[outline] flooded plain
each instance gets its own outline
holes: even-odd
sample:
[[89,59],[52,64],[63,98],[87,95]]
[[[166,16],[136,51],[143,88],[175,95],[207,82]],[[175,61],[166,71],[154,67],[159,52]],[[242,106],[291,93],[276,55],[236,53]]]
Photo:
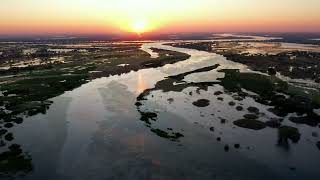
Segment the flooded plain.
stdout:
[[[250,86],[250,81],[242,83],[239,91],[231,91],[233,81],[229,81],[235,73],[261,74],[250,70],[245,65],[227,60],[223,56],[202,51],[168,46],[163,42],[143,44],[142,49],[151,53],[151,57],[159,56],[150,49],[155,48],[181,52],[191,55],[190,59],[161,67],[130,72],[125,74],[95,79],[80,87],[52,99],[53,103],[46,113],[25,118],[24,123],[11,129],[17,143],[26,151],[26,162],[19,167],[25,170],[27,175],[16,178],[33,180],[40,179],[69,179],[89,179],[93,180],[104,179],[149,179],[246,179],[314,179],[320,176],[318,168],[320,164],[319,137],[320,129],[317,124],[294,123],[290,118],[301,116],[293,112],[284,116],[276,115],[270,110],[273,106],[259,101],[256,89]],[[32,168],[28,163],[31,159]],[[315,114],[319,111],[314,109]]]
[[[42,179],[63,180],[88,179],[92,180],[109,179],[144,179],[148,180],[153,179],[211,179],[314,179],[320,176],[318,169],[320,162],[320,141],[319,134],[320,100],[318,84],[311,88],[301,84],[297,85],[297,79],[267,74],[250,70],[247,65],[227,60],[224,56],[208,52],[165,45],[172,42],[142,43],[141,50],[150,55],[150,59],[156,59],[160,57],[173,57],[175,52],[187,54],[191,58],[162,66],[156,63],[150,65],[151,60],[143,63],[147,67],[154,67],[135,71],[119,69],[117,75],[87,79],[81,75],[78,82],[80,86],[42,103],[46,110],[42,113],[31,114],[22,118],[16,117],[13,121],[20,125],[14,126],[5,120],[1,125],[10,130],[1,129],[0,134],[7,142],[10,150],[6,152],[1,151],[0,160],[1,175],[10,179],[35,180]],[[135,67],[134,62],[116,59],[115,67],[108,67],[112,59],[102,59],[98,68],[88,68],[89,74],[97,74],[110,71],[108,68],[126,68]],[[288,48],[301,48],[294,44],[283,44]],[[66,49],[51,49],[64,53],[73,51]],[[68,70],[72,75],[71,68],[61,68],[62,73]],[[252,47],[259,48],[257,41],[251,43]],[[70,82],[62,77],[60,83]],[[145,53],[137,52],[143,57],[148,57]],[[271,44],[260,43],[263,48]],[[0,97],[4,97],[5,92],[0,92]],[[5,146],[5,142],[1,140],[0,145]],[[76,43],[69,48],[76,48]],[[8,75],[2,78],[12,78]]]

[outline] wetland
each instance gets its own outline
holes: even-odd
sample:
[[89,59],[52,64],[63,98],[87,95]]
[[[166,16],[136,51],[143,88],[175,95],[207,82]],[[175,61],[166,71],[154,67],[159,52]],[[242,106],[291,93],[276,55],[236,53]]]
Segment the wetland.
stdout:
[[192,41],[116,42],[12,43],[2,41],[0,48],[0,177],[4,179],[36,180],[41,179],[131,179],[271,179],[316,179],[320,174],[317,168],[320,164],[320,88],[319,84],[320,72],[320,47],[316,45],[272,42],[265,38],[243,36],[238,38]]

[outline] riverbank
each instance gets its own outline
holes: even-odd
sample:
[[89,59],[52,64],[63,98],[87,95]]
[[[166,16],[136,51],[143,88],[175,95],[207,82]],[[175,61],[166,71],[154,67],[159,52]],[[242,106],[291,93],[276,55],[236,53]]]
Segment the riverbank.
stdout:
[[264,42],[244,42],[233,41],[229,42],[214,42],[186,43],[182,43],[170,44],[176,47],[190,48],[219,54],[225,56],[228,60],[244,64],[248,66],[253,70],[273,74],[278,73],[281,75],[289,77],[293,79],[305,79],[320,82],[320,46],[299,44]]
[[[218,176],[224,179],[300,179],[308,174],[308,177],[317,177],[319,173],[317,168],[319,164],[319,153],[318,144],[320,131],[318,127],[317,112],[313,90],[296,87],[287,82],[276,77],[250,70],[247,66],[240,63],[227,60],[224,56],[208,52],[162,45],[164,42],[142,44],[142,49],[149,51],[160,49],[166,54],[176,52],[191,55],[187,60],[155,68],[148,68],[137,71],[95,79],[52,99],[52,103],[45,114],[38,114],[23,118],[23,123],[10,129],[14,139],[10,142],[20,145],[11,147],[14,151],[25,152],[23,169],[27,176],[22,179],[39,179],[39,177],[48,176],[58,179],[65,177],[76,179],[86,177],[92,179],[111,178],[128,179],[151,179],[157,177],[168,179],[213,179]],[[161,54],[155,53],[149,58],[154,59]],[[120,67],[128,66],[122,63]],[[312,168],[306,164],[313,164]]]
[[[118,50],[119,45],[115,45],[114,50],[97,48],[95,51],[88,47],[80,47],[86,50],[82,52],[60,48],[61,53],[47,54],[46,57],[35,64],[28,64],[29,60],[21,63],[23,56],[15,57],[5,57],[9,59],[12,58],[9,62],[5,60],[0,66],[5,66],[9,63],[12,65],[7,69],[2,69],[0,79],[0,146],[0,161],[5,163],[0,166],[1,171],[0,175],[4,177],[14,175],[16,170],[20,173],[26,173],[32,169],[28,155],[24,154],[20,146],[15,143],[15,135],[11,130],[24,123],[24,119],[30,117],[40,114],[46,114],[50,107],[54,103],[51,99],[81,86],[97,78],[106,77],[123,74],[144,69],[160,67],[167,64],[171,64],[188,59],[190,56],[186,54],[177,52],[158,49],[155,48],[151,50],[159,56],[154,58],[140,49],[141,43],[130,47],[125,45],[126,51]],[[26,54],[25,58],[32,59],[40,59],[36,53],[31,56]],[[57,57],[64,60],[60,62],[52,62],[48,59]],[[100,47],[111,46],[108,44],[99,44]],[[26,64],[21,67],[20,64]]]

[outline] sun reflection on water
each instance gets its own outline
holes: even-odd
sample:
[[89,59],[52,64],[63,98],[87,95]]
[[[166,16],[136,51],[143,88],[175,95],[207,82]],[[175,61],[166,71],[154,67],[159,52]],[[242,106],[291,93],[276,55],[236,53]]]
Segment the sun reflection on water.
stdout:
[[147,88],[145,80],[141,72],[138,72],[137,86],[136,93],[138,95],[140,94]]

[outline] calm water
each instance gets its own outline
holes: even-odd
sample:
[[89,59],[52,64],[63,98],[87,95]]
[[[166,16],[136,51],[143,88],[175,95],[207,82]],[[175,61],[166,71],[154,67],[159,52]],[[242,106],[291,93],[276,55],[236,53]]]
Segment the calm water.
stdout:
[[[34,168],[30,174],[22,179],[82,180],[119,179],[135,180],[168,179],[197,179],[202,180],[211,179],[314,179],[319,176],[320,153],[315,144],[317,139],[311,137],[311,132],[320,133],[319,128],[313,128],[303,125],[297,125],[285,120],[283,124],[298,127],[302,137],[298,144],[289,144],[290,148],[282,148],[277,145],[278,136],[277,129],[268,128],[258,131],[235,127],[232,122],[242,117],[246,112],[239,112],[227,104],[232,100],[231,95],[222,94],[224,101],[217,100],[213,93],[217,91],[223,91],[223,87],[217,84],[208,87],[207,91],[190,86],[179,91],[173,90],[167,92],[156,88],[152,90],[157,83],[167,77],[213,65],[220,64],[219,68],[210,71],[188,74],[184,79],[187,83],[194,82],[215,82],[224,77],[224,73],[218,72],[219,69],[241,69],[241,71],[249,71],[245,66],[228,61],[222,56],[199,51],[166,46],[159,43],[153,43],[142,46],[146,50],[153,47],[183,52],[192,55],[191,59],[185,61],[155,69],[148,69],[117,76],[97,79],[78,88],[53,99],[54,103],[45,115],[38,115],[26,119],[22,125],[14,127],[15,142],[19,144],[30,154]],[[249,97],[240,102],[245,109],[250,106],[258,107],[264,115],[259,119],[266,120],[275,116],[268,112],[267,107],[256,102]],[[174,140],[160,136],[151,129],[160,129],[167,132],[178,132],[185,136]],[[141,119],[142,112],[153,112],[157,114],[157,119],[147,126]],[[139,110],[136,104],[138,96],[147,89],[151,89]],[[191,104],[198,99],[210,99],[210,105],[206,107],[198,107]],[[241,144],[239,149],[234,148],[234,144]],[[229,145],[229,150],[225,151],[225,145]],[[214,131],[210,131],[210,127],[214,127]],[[217,141],[217,137],[221,137],[221,141]],[[170,84],[164,88],[170,88]]]

